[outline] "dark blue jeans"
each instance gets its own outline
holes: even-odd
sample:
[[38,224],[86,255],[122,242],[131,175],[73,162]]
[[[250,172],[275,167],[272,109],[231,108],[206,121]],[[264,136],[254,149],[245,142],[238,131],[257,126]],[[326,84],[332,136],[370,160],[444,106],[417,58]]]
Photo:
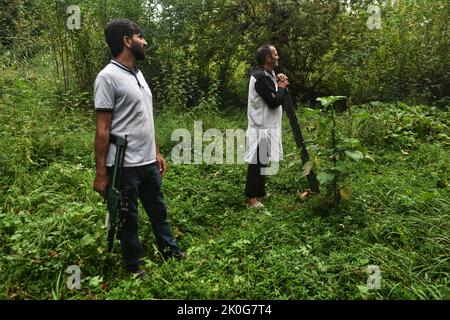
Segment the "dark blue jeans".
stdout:
[[[168,257],[173,254],[180,251],[172,235],[170,225],[168,219],[166,207],[161,189],[162,181],[156,163],[137,167],[124,167],[122,172],[121,183],[121,190],[127,190],[129,198],[129,209],[127,214],[124,218],[123,232],[121,240],[121,248],[127,269],[133,270],[144,263],[140,258],[143,256],[143,250],[139,241],[138,234],[138,200],[139,198],[150,220],[157,243],[158,248],[164,257]],[[108,175],[111,182],[113,171],[113,167],[108,167]]]

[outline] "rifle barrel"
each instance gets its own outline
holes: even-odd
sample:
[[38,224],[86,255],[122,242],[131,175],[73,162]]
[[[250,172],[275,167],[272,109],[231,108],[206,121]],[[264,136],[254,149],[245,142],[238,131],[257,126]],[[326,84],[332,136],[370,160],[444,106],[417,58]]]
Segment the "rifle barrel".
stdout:
[[[303,165],[309,161],[310,161],[310,157],[304,140],[303,136],[293,105],[292,99],[289,90],[287,90],[287,94],[285,98],[283,107],[289,120],[296,143],[298,147],[301,151],[301,158]],[[307,177],[310,187],[312,192],[316,193],[320,193],[317,179],[314,170],[311,169]]]

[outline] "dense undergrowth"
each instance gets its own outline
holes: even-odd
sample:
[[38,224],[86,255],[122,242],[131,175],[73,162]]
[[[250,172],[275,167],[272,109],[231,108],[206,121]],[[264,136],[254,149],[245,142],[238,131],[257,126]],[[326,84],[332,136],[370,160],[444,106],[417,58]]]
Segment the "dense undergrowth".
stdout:
[[[155,112],[157,140],[168,162],[168,171],[163,186],[173,230],[178,242],[188,253],[188,260],[163,262],[154,246],[155,241],[147,218],[142,210],[140,235],[146,251],[147,278],[140,281],[125,273],[118,253],[110,255],[105,252],[106,236],[103,226],[105,207],[101,199],[92,189],[94,174],[93,140],[95,127],[95,113],[83,95],[62,95],[54,93],[51,77],[46,77],[45,64],[26,69],[3,68],[0,86],[0,298],[7,299],[355,299],[449,299],[449,277],[450,166],[450,107],[412,106],[401,103],[373,103],[353,107],[337,116],[339,133],[343,136],[360,140],[369,157],[359,162],[348,162],[351,169],[345,181],[352,191],[350,197],[342,202],[337,211],[321,206],[322,196],[300,197],[307,187],[288,122],[284,123],[283,133],[285,154],[279,173],[268,180],[269,196],[263,209],[256,211],[245,208],[243,191],[246,165],[175,165],[170,160],[171,149],[177,142],[170,139],[172,131],[178,127],[192,130],[194,121],[202,120],[204,129],[246,129],[246,113],[221,114],[213,110],[174,110],[158,108]],[[300,107],[297,112],[313,158],[317,160],[317,171],[330,163],[320,149],[328,143],[326,129],[319,126],[319,115]],[[82,270],[81,290],[68,290],[66,268],[75,264]],[[378,265],[381,271],[381,289],[367,290],[367,265]]]

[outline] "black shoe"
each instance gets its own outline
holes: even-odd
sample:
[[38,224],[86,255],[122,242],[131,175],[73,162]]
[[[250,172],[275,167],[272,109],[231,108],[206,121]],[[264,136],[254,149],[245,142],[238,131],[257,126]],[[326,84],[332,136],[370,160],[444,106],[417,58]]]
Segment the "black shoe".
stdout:
[[145,270],[139,267],[134,267],[136,268],[128,268],[128,272],[134,275],[136,279],[142,279],[145,275],[146,274]]
[[180,250],[176,252],[174,252],[172,257],[177,259],[180,260],[185,260],[187,257],[186,253]]
[[178,260],[185,260],[187,257],[186,253],[181,250],[176,250],[178,251],[173,251],[169,253],[164,255],[164,259],[166,260],[174,258]]
[[138,279],[142,279],[144,278],[146,274],[145,270],[141,269],[138,270],[138,271],[134,273],[136,278]]

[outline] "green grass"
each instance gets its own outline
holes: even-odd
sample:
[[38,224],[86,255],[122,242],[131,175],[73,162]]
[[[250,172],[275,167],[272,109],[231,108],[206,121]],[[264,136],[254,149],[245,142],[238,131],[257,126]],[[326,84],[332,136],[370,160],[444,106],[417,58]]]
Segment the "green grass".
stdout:
[[[155,249],[155,240],[145,213],[141,210],[141,239],[145,249],[148,277],[141,282],[126,274],[118,254],[105,254],[106,232],[102,227],[106,207],[92,189],[94,174],[93,142],[95,121],[92,106],[83,104],[77,95],[62,101],[53,93],[51,81],[38,71],[5,69],[1,77],[0,114],[1,135],[0,146],[0,298],[7,299],[443,299],[449,299],[450,190],[449,131],[449,113],[446,109],[427,112],[427,106],[386,105],[382,104],[361,106],[352,114],[339,115],[340,134],[362,139],[375,162],[367,161],[352,164],[352,171],[344,183],[352,187],[352,196],[337,210],[328,210],[320,205],[321,197],[302,199],[299,194],[309,187],[298,165],[288,166],[299,159],[288,124],[284,123],[283,135],[286,158],[278,174],[269,178],[267,186],[270,196],[261,210],[248,210],[244,204],[245,165],[175,165],[170,160],[170,150],[177,142],[170,141],[171,131],[181,127],[192,130],[194,120],[202,120],[204,129],[246,128],[246,116],[243,111],[227,115],[215,113],[155,111],[158,142],[168,161],[168,170],[163,186],[174,234],[181,247],[188,252],[188,260],[163,262]],[[325,145],[327,131],[318,132],[318,116],[298,112],[309,145]],[[66,288],[66,269],[71,265],[80,266],[83,288],[71,291]],[[378,265],[381,270],[381,289],[367,291],[367,265]],[[368,112],[372,118],[369,133],[365,117],[354,117],[361,110]],[[320,148],[312,152],[313,157],[321,158]],[[328,160],[322,158],[321,165],[326,167]],[[383,119],[389,119],[389,127]]]

